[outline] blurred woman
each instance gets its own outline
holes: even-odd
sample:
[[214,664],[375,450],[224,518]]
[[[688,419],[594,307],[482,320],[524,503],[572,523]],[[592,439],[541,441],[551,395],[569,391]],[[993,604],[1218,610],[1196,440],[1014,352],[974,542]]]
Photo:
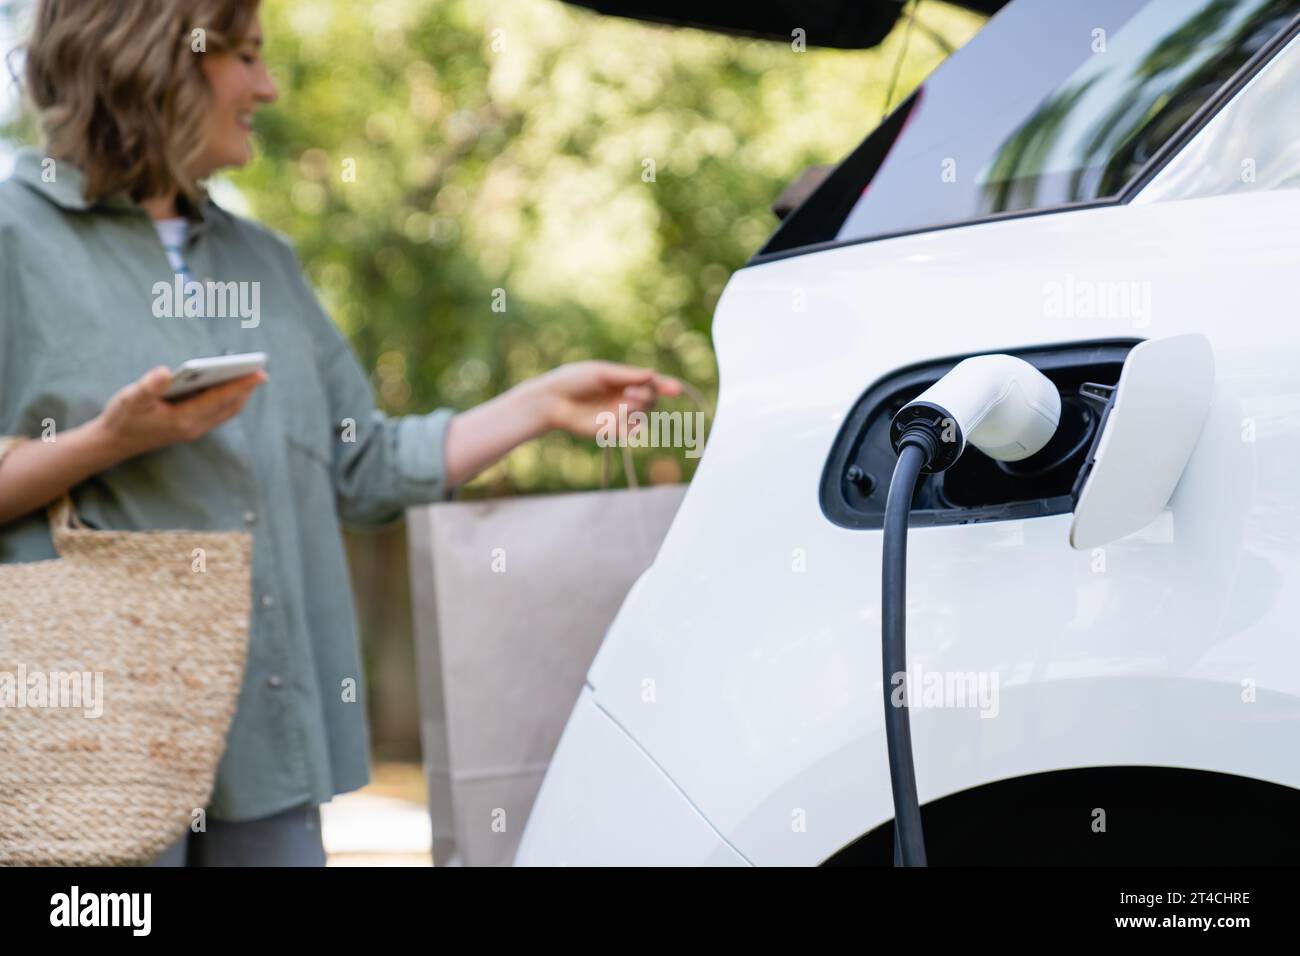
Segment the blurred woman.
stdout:
[[[201,184],[212,172],[250,162],[252,119],[278,95],[261,55],[263,39],[255,0],[39,0],[26,53],[25,85],[44,132],[44,149],[20,153],[12,179],[0,185],[0,434],[31,436],[0,462],[0,562],[54,558],[43,506],[73,488],[79,515],[92,527],[120,529],[249,529],[254,537],[252,620],[247,667],[207,815],[207,829],[179,841],[159,862],[182,865],[323,864],[318,806],[369,781],[365,703],[339,691],[362,674],[340,524],[379,525],[399,519],[407,506],[436,501],[518,445],[553,428],[593,437],[601,411],[647,409],[660,394],[677,394],[681,384],[649,370],[596,361],[563,366],[467,411],[391,417],[376,410],[367,376],[345,339],[318,304],[290,247],[277,233],[216,206]],[[268,368],[177,401],[164,400],[172,369],[191,358],[260,351],[269,354]],[[219,294],[217,314],[191,315],[171,292],[176,276]]]

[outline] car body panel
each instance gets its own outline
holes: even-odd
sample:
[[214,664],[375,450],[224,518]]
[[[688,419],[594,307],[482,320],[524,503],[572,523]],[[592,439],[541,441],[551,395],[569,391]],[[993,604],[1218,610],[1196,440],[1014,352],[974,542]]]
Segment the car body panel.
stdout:
[[[1201,332],[1214,347],[1217,376],[1211,416],[1167,511],[1147,529],[1091,553],[1068,546],[1069,515],[913,530],[909,550],[909,665],[927,672],[997,674],[1000,689],[996,717],[985,708],[914,708],[911,729],[923,802],[1000,779],[1055,769],[1122,764],[1198,768],[1300,786],[1294,743],[1300,724],[1300,511],[1291,490],[1300,467],[1300,349],[1290,316],[1277,314],[1300,274],[1300,191],[1074,211],[857,244],[743,269],[732,278],[719,303],[713,329],[722,378],[718,410],[708,449],[656,561],[631,592],[589,671],[593,700],[635,739],[729,843],[754,864],[815,864],[892,816],[884,737],[879,651],[880,532],[837,528],[820,511],[817,485],[832,442],[854,401],[877,379],[906,365],[938,357],[1050,344]],[[1138,283],[1128,315],[1085,314],[1087,284]],[[568,761],[553,767],[533,819],[560,813],[552,777],[575,772]],[[594,848],[588,859],[629,863],[638,853],[626,843]],[[568,788],[590,813],[600,794]],[[592,839],[576,826],[566,839],[588,845]]]
[[537,802],[551,809],[528,826],[515,857],[516,865],[576,865],[615,864],[741,866],[748,864],[705,820],[680,791],[619,726],[595,702],[588,688],[583,689],[559,744]]

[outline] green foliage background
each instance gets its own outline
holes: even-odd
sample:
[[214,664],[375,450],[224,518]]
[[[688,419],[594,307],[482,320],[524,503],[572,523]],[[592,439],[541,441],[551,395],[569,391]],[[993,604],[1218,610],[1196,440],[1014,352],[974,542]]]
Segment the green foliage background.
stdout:
[[[882,45],[872,51],[837,51],[755,40],[605,17],[551,0],[263,0],[265,53],[281,91],[280,101],[257,115],[258,158],[213,184],[219,200],[291,236],[316,289],[372,373],[378,401],[390,413],[422,412],[443,404],[465,409],[557,364],[591,357],[657,367],[715,394],[718,377],[709,335],[712,312],[726,281],[776,228],[768,204],[809,165],[836,162],[878,123],[904,40],[908,43],[892,100],[896,103],[983,23],[980,17],[933,0],[922,5],[910,37],[902,20]],[[596,487],[602,465],[593,444],[556,433],[521,448],[461,491],[466,496]],[[670,450],[645,450],[636,456],[642,481],[687,480],[695,463]],[[20,36],[32,0],[0,0],[0,47]],[[6,116],[0,98],[0,143],[34,139],[30,117]]]
[[[651,365],[691,381],[713,398],[718,380],[709,334],[713,308],[726,281],[776,228],[768,204],[809,165],[837,162],[877,124],[906,33],[903,23],[874,51],[828,51],[606,18],[551,0],[263,0],[266,53],[282,97],[257,117],[259,157],[248,167],[212,184],[219,201],[292,237],[316,289],[371,371],[378,402],[391,413],[423,412],[443,404],[464,409],[561,362],[594,357]],[[411,757],[420,753],[406,544],[400,525],[379,534],[348,536],[366,665],[372,734],[380,752]],[[557,434],[522,447],[460,492],[465,497],[599,486],[600,458],[594,444]],[[981,18],[932,0],[921,6],[892,99],[897,102],[981,24]],[[673,450],[646,449],[636,456],[642,480],[687,480],[695,463]],[[34,140],[34,124],[13,112],[0,94],[0,148]],[[0,54],[20,33],[31,0],[0,0]],[[496,289],[505,290],[505,312],[491,309]],[[356,182],[344,182],[345,160],[355,164]],[[654,182],[643,181],[647,160],[654,163]]]
[[[293,238],[316,288],[373,373],[377,396],[391,413],[424,411],[441,404],[466,408],[561,362],[596,357],[659,367],[714,393],[718,380],[709,335],[712,311],[724,284],[776,227],[768,204],[808,165],[837,161],[876,124],[904,34],[902,24],[877,51],[794,51],[789,43],[743,39],[603,17],[549,0],[416,0],[268,2],[263,11],[268,59],[281,89],[281,101],[258,116],[260,158],[232,178],[254,215]],[[469,495],[594,487],[601,463],[592,445],[557,434],[522,448],[467,488]],[[963,44],[982,21],[962,11],[934,3],[923,4],[899,81],[895,102],[933,68],[951,46]],[[691,463],[670,450],[638,454],[643,480],[688,478]],[[496,289],[504,290],[505,312],[492,309]],[[344,181],[346,161],[353,163],[355,182]]]

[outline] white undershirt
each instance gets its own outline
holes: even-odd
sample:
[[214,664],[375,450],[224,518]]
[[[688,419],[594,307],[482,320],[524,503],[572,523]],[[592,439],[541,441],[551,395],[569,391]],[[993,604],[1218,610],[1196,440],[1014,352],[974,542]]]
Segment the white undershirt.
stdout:
[[188,228],[188,220],[182,216],[173,218],[157,219],[153,221],[161,242],[174,271],[181,274],[188,279],[190,274],[183,257],[183,248]]

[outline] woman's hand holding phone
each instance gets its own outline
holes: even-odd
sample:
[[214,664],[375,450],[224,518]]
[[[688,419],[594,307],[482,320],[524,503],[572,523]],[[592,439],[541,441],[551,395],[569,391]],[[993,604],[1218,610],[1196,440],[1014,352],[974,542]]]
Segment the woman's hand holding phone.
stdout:
[[268,379],[265,371],[257,371],[202,390],[175,401],[163,397],[172,384],[173,374],[166,366],[157,366],[144,374],[140,379],[118,391],[90,424],[100,439],[118,455],[122,460],[175,443],[195,440],[239,413],[256,387]]
[[239,413],[254,389],[268,378],[262,370],[213,386],[176,401],[163,397],[173,381],[172,371],[160,365],[116,393],[98,416],[83,424],[59,432],[52,441],[31,440],[19,442],[5,457],[0,468],[0,526],[48,503],[88,477],[139,454],[179,442],[195,440]]

